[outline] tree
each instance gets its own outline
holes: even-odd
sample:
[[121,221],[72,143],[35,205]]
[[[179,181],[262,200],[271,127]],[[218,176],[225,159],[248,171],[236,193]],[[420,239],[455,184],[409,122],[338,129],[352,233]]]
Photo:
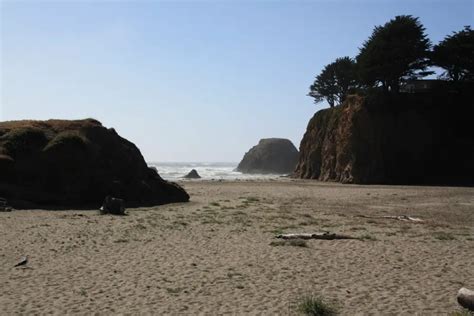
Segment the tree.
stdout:
[[445,37],[445,39],[438,44],[434,46],[431,59],[434,65],[438,66],[446,70],[440,77],[455,81],[466,80],[474,80],[474,32],[469,26],[465,26],[465,28],[459,32],[455,32],[450,36]]
[[356,86],[355,73],[355,61],[349,57],[343,57],[337,59],[332,63],[325,66],[321,73],[317,76],[314,82],[310,87],[310,91],[308,95],[314,98],[315,103],[321,102],[325,99],[332,108],[336,102],[339,104],[343,102],[349,90]]
[[429,40],[426,36],[424,28],[417,18],[415,18],[410,15],[397,16],[382,26],[376,26],[373,31],[372,35],[364,42],[359,54],[356,58],[358,67],[358,73],[362,82],[369,86],[377,86],[382,85],[385,91],[398,91],[401,83],[406,80],[420,78],[432,73],[425,70],[429,64],[428,56],[431,45]]

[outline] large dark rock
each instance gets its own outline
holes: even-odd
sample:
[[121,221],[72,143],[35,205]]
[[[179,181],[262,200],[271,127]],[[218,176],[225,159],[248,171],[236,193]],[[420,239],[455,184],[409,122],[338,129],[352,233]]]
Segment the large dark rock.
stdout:
[[474,291],[470,290],[466,288],[461,288],[458,292],[457,296],[457,300],[460,305],[466,309],[472,312],[474,312]]
[[36,121],[20,121],[0,122],[0,196],[7,198],[12,206],[33,208],[45,206],[54,207],[96,207],[101,204],[105,196],[109,195],[126,200],[127,206],[139,206],[188,201],[190,197],[180,186],[162,179],[155,170],[148,168],[146,163],[139,150],[134,144],[119,136],[115,130],[103,127],[101,123],[92,119],[74,121],[60,120]]
[[7,200],[5,199],[0,197],[0,212],[8,212],[12,210],[8,207]]
[[100,209],[99,209],[101,214],[125,215],[125,205],[124,200],[112,197],[110,196],[106,196],[108,197],[105,197],[104,201]]
[[300,158],[295,173],[295,177],[351,183],[410,184],[470,185],[474,184],[474,134],[472,130],[472,118],[474,113],[472,86],[466,85],[460,87],[456,86],[427,93],[413,94],[406,93],[389,96],[379,93],[371,94],[367,97],[349,96],[343,105],[317,112],[310,121],[300,146]]
[[272,138],[267,139],[261,139],[258,144],[250,149],[244,156],[242,160],[237,167],[237,171],[244,173],[256,173],[267,174],[271,173],[278,174],[285,174],[292,173],[298,161],[298,151],[289,139]]

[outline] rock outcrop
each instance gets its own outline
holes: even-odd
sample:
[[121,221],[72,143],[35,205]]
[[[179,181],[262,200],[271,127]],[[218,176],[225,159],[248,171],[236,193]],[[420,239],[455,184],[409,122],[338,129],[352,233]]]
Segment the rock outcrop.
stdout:
[[200,179],[201,177],[195,169],[192,169],[188,174],[183,177],[183,178],[188,179]]
[[102,214],[125,215],[125,205],[124,200],[115,198],[110,196],[107,196],[99,210],[101,215]]
[[134,144],[119,136],[115,130],[103,127],[101,123],[92,119],[70,121],[64,120],[0,122],[0,196],[7,198],[12,206],[19,208],[56,207],[60,208],[73,207],[99,207],[105,196],[109,195],[126,200],[127,206],[143,206],[185,201],[189,201],[189,196],[180,186],[162,179],[155,170],[149,168],[139,150]]
[[474,291],[470,290],[466,288],[461,288],[458,292],[457,296],[457,300],[460,305],[464,308],[472,312],[474,312]]
[[237,167],[237,171],[244,173],[269,174],[287,174],[293,172],[298,161],[298,151],[289,139],[271,138],[268,139],[261,139],[258,144],[250,149],[244,156],[242,160]]
[[300,146],[300,159],[294,175],[301,178],[350,183],[411,184],[470,185],[474,184],[474,134],[470,128],[474,110],[472,102],[473,96],[472,88],[467,88],[436,91],[420,94],[401,94],[393,96],[374,94],[369,97],[349,96],[343,105],[317,112],[310,121]]

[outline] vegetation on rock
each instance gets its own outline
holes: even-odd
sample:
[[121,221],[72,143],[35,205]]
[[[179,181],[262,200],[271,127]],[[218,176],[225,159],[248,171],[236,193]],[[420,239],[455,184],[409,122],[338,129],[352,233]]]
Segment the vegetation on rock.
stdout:
[[65,131],[58,134],[51,140],[48,143],[43,150],[44,151],[52,150],[56,148],[66,147],[78,147],[85,148],[87,141],[88,140],[77,131]]
[[103,127],[101,123],[92,119],[81,120],[13,121],[0,123],[0,196],[8,199],[14,207],[21,208],[25,207],[32,208],[45,206],[52,207],[98,207],[107,195],[125,200],[128,206],[139,206],[188,201],[189,196],[179,185],[163,180],[156,171],[149,168],[139,150],[134,144],[119,136],[115,130]]
[[0,140],[3,144],[3,150],[1,151],[7,152],[14,156],[14,155],[21,154],[23,150],[30,152],[34,150],[39,147],[41,147],[47,142],[47,138],[43,130],[39,128],[29,127],[24,127],[10,130],[0,137]]
[[356,87],[356,65],[354,60],[347,56],[336,59],[333,63],[326,65],[321,73],[316,78],[315,82],[311,85],[309,94],[308,95],[314,98],[315,103],[317,103],[326,100],[332,108],[335,104],[340,104],[344,101],[345,97],[350,90]]
[[418,18],[410,15],[401,15],[396,17],[383,25],[375,27],[371,35],[363,44],[354,62],[350,57],[337,58],[335,62],[326,65],[310,87],[308,95],[313,98],[316,103],[326,100],[330,107],[338,104],[342,104],[348,94],[355,92],[370,95],[375,88],[380,88],[386,93],[398,93],[403,85],[410,81],[423,78],[434,73],[429,67],[434,66],[444,68],[444,73],[438,78],[453,81],[474,81],[474,31],[468,26],[458,32],[453,33],[431,49],[431,43],[425,34],[425,30]]
[[394,18],[382,26],[376,26],[368,40],[364,42],[356,59],[357,60],[359,77],[362,83],[367,86],[375,86],[380,84],[386,91],[390,90],[395,92],[399,90],[400,85],[404,80],[421,78],[430,73],[426,71],[429,64],[428,55],[431,44],[425,33],[425,30],[419,20],[409,15],[403,15]]
[[300,159],[295,171],[297,177],[347,183],[396,184],[473,185],[474,173],[474,137],[470,127],[474,109],[472,105],[474,90],[473,83],[455,84],[456,89],[454,93],[451,85],[426,93],[409,93],[387,94],[380,91],[374,91],[366,96],[350,95],[341,106],[318,111],[310,121],[300,145]]
[[432,60],[433,64],[442,68],[445,70],[441,77],[442,78],[455,81],[470,81],[474,80],[474,32],[468,25],[463,30],[456,32],[442,40],[439,44],[434,46],[432,54]]

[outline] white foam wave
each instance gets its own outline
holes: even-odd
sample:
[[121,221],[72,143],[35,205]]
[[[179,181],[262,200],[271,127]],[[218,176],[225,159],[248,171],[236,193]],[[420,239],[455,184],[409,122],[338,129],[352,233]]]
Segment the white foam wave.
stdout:
[[215,163],[207,162],[181,162],[177,163],[171,162],[162,163],[158,162],[149,162],[148,165],[157,169],[161,177],[167,180],[178,180],[182,178],[193,169],[197,169],[196,170],[203,180],[229,180],[252,179],[269,179],[278,177],[281,175],[257,174],[245,174],[235,171],[238,163],[233,163],[219,162]]

